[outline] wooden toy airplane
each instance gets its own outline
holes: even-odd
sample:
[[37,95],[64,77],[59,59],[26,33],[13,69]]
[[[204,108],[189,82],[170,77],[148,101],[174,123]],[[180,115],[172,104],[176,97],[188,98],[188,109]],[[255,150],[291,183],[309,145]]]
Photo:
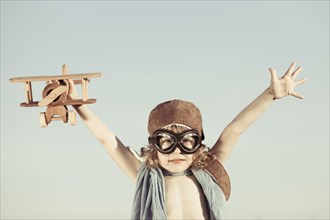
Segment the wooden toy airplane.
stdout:
[[[68,122],[72,125],[76,125],[76,113],[73,109],[69,111],[67,105],[76,105],[91,104],[96,102],[96,99],[89,99],[88,94],[88,90],[87,86],[90,78],[100,77],[101,73],[88,73],[69,74],[65,64],[62,67],[62,75],[44,76],[16,77],[10,79],[10,82],[21,82],[25,83],[25,87],[26,101],[20,104],[21,107],[38,107],[47,106],[46,112],[41,112],[39,115],[39,122],[42,127],[46,127],[51,121],[56,120],[63,120],[64,124]],[[70,79],[76,84],[81,84],[82,92],[82,99],[69,99],[68,95],[69,85],[68,81],[66,81]],[[34,101],[32,93],[32,82],[36,81],[46,81],[46,85],[43,90],[42,95],[42,99],[39,101]]]

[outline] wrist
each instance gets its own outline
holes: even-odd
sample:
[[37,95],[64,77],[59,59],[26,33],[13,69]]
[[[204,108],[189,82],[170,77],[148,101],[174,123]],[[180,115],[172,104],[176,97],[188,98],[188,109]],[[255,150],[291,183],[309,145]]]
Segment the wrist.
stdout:
[[268,97],[270,98],[268,99],[275,100],[276,100],[276,98],[272,91],[270,87],[266,88],[266,90],[264,91],[264,95]]

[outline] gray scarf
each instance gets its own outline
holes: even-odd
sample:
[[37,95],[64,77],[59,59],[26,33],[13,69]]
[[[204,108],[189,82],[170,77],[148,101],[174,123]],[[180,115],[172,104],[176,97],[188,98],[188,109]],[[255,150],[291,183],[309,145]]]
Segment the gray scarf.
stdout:
[[[164,177],[162,171],[158,168],[154,169],[150,169],[146,166],[145,162],[142,162],[138,173],[138,177],[131,215],[132,219],[166,219],[166,213],[164,195]],[[213,178],[210,174],[202,169],[197,170],[193,168],[192,172],[201,186],[208,203],[210,219],[225,219],[225,211],[226,199],[222,191]]]

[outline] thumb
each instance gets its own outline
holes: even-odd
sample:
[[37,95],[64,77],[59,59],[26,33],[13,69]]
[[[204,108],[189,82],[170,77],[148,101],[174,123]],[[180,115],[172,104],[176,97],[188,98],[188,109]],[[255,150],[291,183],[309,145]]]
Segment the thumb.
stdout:
[[278,79],[277,74],[275,69],[271,68],[269,68],[269,71],[271,75],[271,80],[274,81]]

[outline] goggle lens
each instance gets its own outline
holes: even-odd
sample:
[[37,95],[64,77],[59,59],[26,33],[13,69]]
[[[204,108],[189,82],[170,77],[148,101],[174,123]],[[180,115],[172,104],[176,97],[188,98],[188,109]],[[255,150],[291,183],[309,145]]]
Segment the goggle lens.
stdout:
[[171,146],[175,143],[175,139],[169,135],[167,134],[161,133],[156,136],[156,144],[161,148],[164,150],[169,149],[167,148],[173,147]]
[[188,149],[194,149],[192,148],[196,147],[196,144],[200,144],[198,143],[199,141],[199,136],[196,134],[195,134],[189,133],[191,134],[187,134],[180,139],[180,141],[181,145]]

